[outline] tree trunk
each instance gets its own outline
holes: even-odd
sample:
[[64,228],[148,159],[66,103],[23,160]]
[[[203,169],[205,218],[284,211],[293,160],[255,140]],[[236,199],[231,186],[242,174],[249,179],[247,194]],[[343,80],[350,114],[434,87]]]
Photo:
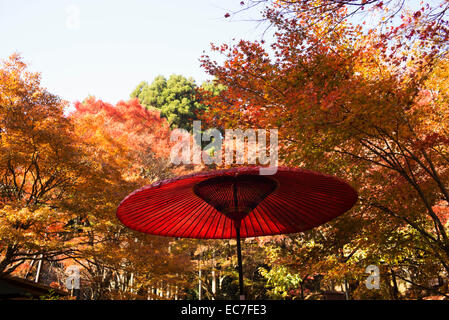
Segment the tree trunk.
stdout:
[[393,269],[390,269],[391,273],[392,283],[393,283],[392,292],[392,299],[394,300],[398,300],[399,298],[398,293],[399,295],[399,291],[397,283],[396,275]]

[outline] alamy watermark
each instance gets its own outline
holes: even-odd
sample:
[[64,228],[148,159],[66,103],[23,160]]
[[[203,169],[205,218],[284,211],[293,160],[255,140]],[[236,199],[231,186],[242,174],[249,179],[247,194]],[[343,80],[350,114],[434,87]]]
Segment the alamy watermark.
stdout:
[[[176,165],[183,164],[204,164],[208,165],[213,164],[221,165],[242,164],[257,164],[267,166],[260,168],[259,173],[262,175],[272,175],[277,172],[278,162],[278,129],[272,129],[268,130],[264,129],[228,129],[224,130],[224,135],[216,128],[208,129],[203,131],[201,127],[201,121],[193,121],[193,135],[190,135],[188,131],[184,129],[177,129],[173,130],[170,138],[171,142],[176,142],[171,151],[171,162]],[[203,142],[210,142],[203,149],[202,147]]]
[[366,288],[371,290],[374,289],[380,289],[380,271],[378,266],[374,265],[370,265],[365,269],[365,273],[368,273],[369,275],[365,281]]
[[65,271],[65,272],[68,276],[66,279],[66,287],[68,290],[79,289],[80,289],[80,269],[79,267],[75,265],[70,265]]
[[67,29],[72,30],[79,30],[80,28],[80,10],[78,6],[74,5],[71,5],[66,7],[66,11],[67,17],[65,23]]

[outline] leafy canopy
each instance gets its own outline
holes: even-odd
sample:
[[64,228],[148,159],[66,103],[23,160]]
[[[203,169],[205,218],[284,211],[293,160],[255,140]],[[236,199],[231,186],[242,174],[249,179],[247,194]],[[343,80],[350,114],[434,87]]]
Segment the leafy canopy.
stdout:
[[196,93],[197,86],[192,78],[188,79],[180,75],[171,75],[168,80],[162,76],[156,77],[152,83],[141,82],[131,94],[131,98],[138,98],[141,104],[150,109],[159,109],[162,117],[166,118],[170,124],[172,128],[182,128],[190,131],[192,128],[192,122],[197,118],[196,114],[201,110],[205,109],[204,105],[200,103]]

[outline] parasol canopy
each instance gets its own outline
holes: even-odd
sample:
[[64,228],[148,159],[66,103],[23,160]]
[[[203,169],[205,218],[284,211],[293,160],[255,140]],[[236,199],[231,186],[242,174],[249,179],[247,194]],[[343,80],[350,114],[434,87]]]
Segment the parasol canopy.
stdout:
[[157,182],[137,190],[126,197],[120,204],[117,211],[117,216],[121,222],[130,228],[141,232],[163,236],[210,239],[218,239],[237,238],[234,223],[240,224],[240,234],[242,238],[259,236],[294,233],[311,229],[333,219],[351,208],[357,200],[357,194],[352,187],[339,178],[303,169],[279,167],[275,175],[265,176],[259,175],[259,167],[245,167],[198,173]]

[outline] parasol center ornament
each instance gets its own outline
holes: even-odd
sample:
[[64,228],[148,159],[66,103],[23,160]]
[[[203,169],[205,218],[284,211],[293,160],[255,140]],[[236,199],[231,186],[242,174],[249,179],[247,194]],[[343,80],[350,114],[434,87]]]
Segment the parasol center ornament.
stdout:
[[218,211],[222,213],[239,224],[242,219],[252,211],[266,198],[278,188],[278,182],[272,178],[266,176],[249,174],[238,174],[234,175],[227,175],[217,176],[201,181],[193,187],[194,194],[212,206]]

